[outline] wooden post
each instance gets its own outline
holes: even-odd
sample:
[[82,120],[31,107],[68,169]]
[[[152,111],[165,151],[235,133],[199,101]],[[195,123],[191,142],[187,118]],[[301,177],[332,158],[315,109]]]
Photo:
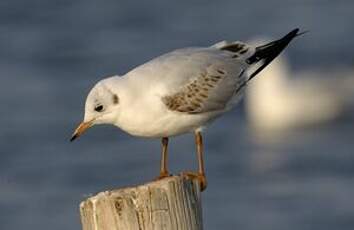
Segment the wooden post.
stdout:
[[83,230],[180,230],[202,230],[202,215],[200,191],[198,181],[182,176],[172,176],[135,187],[121,189],[103,192],[89,198],[80,204],[81,221],[83,226]]

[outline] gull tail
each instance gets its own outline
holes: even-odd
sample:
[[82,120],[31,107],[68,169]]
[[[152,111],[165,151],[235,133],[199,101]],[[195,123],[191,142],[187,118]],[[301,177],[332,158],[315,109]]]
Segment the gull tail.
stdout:
[[251,65],[263,61],[263,62],[260,67],[257,68],[253,73],[249,75],[249,80],[248,78],[247,82],[253,78],[277,57],[288,45],[294,38],[303,34],[307,32],[307,31],[299,33],[299,29],[297,28],[290,32],[282,38],[278,40],[273,41],[264,45],[259,46],[255,48],[255,52],[253,55],[246,59],[246,62]]

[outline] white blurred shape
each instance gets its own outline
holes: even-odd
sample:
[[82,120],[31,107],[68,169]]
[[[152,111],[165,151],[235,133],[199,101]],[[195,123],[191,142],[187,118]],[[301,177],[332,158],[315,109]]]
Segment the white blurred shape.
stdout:
[[337,118],[346,111],[349,106],[353,105],[354,85],[354,76],[351,76],[347,71],[339,70],[328,72],[320,71],[314,72],[305,72],[296,76],[289,70],[288,64],[283,56],[279,56],[253,80],[249,83],[246,95],[246,109],[249,121],[253,128],[265,130],[287,130],[295,128],[327,122]]

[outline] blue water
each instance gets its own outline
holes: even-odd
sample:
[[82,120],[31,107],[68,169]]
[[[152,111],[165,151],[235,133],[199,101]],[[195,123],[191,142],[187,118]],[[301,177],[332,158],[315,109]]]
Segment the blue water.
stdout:
[[[349,0],[337,1],[316,0],[296,1],[208,1],[149,1],[37,0],[26,1],[4,0],[0,2],[0,128],[0,230],[25,229],[80,229],[78,204],[86,197],[99,191],[145,182],[157,176],[160,152],[160,141],[134,138],[111,126],[95,127],[76,142],[69,143],[69,138],[77,123],[82,119],[84,98],[94,83],[105,76],[124,73],[135,66],[172,49],[191,45],[208,45],[223,39],[235,40],[247,40],[256,35],[279,37],[295,27],[300,27],[311,32],[292,44],[286,52],[295,71],[314,68],[351,67],[354,62],[354,29],[352,25],[354,2]],[[284,134],[271,143],[260,142],[250,130],[241,104],[239,108],[214,123],[205,133],[206,165],[209,187],[203,195],[203,206],[205,229],[291,229],[354,229],[354,224],[354,145],[353,141],[354,127],[353,119],[346,118],[330,124]],[[170,151],[170,165],[174,172],[195,168],[196,164],[192,135],[185,135],[171,140]]]

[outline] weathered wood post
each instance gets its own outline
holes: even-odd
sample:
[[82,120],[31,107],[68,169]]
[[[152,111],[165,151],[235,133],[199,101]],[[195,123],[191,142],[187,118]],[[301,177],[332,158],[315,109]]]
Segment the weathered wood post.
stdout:
[[102,192],[84,201],[80,204],[80,211],[83,230],[180,230],[202,230],[202,220],[201,197],[198,181],[182,176],[172,176],[164,179],[155,181],[134,187]]

